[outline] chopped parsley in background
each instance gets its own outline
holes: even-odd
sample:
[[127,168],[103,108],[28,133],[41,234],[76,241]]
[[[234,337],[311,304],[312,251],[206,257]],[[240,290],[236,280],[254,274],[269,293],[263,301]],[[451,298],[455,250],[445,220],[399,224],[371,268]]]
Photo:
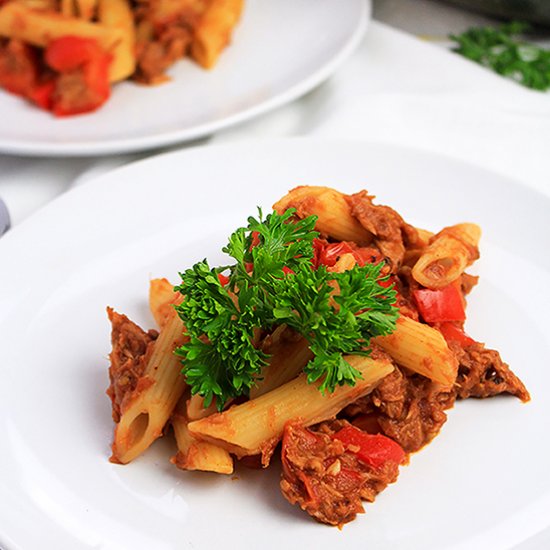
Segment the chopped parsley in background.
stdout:
[[498,27],[480,27],[472,28],[459,35],[450,35],[450,38],[459,45],[452,50],[461,55],[525,86],[536,90],[545,91],[550,88],[550,51],[520,39],[519,37],[530,28],[528,24],[517,22],[512,22]]

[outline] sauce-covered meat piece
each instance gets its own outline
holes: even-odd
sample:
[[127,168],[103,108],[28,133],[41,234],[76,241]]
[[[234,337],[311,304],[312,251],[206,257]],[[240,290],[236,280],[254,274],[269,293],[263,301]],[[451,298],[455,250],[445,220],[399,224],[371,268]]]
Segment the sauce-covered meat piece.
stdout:
[[[431,441],[439,432],[447,417],[444,411],[454,405],[454,393],[434,382],[420,375],[414,374],[405,375],[401,370],[396,369],[393,373],[385,377],[372,393],[349,406],[345,411],[353,416],[369,416],[371,429],[379,431],[397,442],[408,452],[415,452]],[[364,418],[359,418],[358,425],[362,422]]]
[[[358,513],[364,512],[362,500],[372,501],[388,484],[396,481],[398,474],[398,466],[405,460],[405,454],[396,443],[383,436],[371,436],[351,426],[348,422],[339,420],[320,424],[317,428],[308,429],[293,423],[286,425],[283,437],[281,454],[283,467],[281,486],[282,493],[291,504],[297,504],[319,522],[340,526],[354,519]],[[371,442],[368,437],[383,438]]]
[[112,325],[111,339],[112,343],[112,350],[109,357],[111,362],[109,370],[110,385],[106,392],[112,402],[112,417],[115,422],[119,422],[121,410],[125,396],[129,395],[136,387],[143,373],[148,349],[152,346],[158,335],[157,331],[153,330],[146,332],[122,314],[115,312],[112,308],[108,308],[107,312]]
[[462,399],[470,397],[484,398],[504,393],[508,393],[517,397],[525,402],[530,400],[529,393],[519,378],[512,372],[507,364],[503,362],[497,350],[486,349],[483,344],[475,342],[470,345],[462,347],[457,343],[451,341],[450,346],[457,357],[459,362],[457,381],[457,396]]
[[374,205],[372,196],[364,191],[345,197],[351,208],[352,215],[374,236],[374,244],[387,259],[394,272],[401,266],[405,253],[405,249],[414,245],[419,238],[416,229],[405,222],[401,216],[393,209],[384,205]]

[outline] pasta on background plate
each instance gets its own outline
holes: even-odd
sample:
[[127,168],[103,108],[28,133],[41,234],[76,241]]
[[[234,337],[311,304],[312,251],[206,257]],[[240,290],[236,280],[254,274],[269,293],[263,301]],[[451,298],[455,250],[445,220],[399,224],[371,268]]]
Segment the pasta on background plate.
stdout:
[[96,110],[109,98],[112,84],[129,78],[147,84],[157,84],[167,80],[166,71],[177,60],[189,56],[206,69],[213,68],[223,50],[230,42],[233,29],[239,20],[243,6],[243,0],[0,0],[0,86],[9,92],[20,96],[58,116],[74,115]]
[[236,229],[223,250],[233,259],[227,266],[211,267],[206,259],[183,271],[176,287],[165,278],[150,281],[149,304],[158,329],[144,331],[125,316],[107,308],[113,331],[109,390],[115,427],[111,461],[126,464],[144,452],[158,437],[173,433],[178,451],[171,461],[180,469],[232,474],[236,465],[269,468],[274,453],[281,454],[281,494],[320,522],[340,526],[350,521],[389,484],[397,479],[400,467],[439,433],[456,399],[483,398],[506,393],[528,402],[530,393],[495,352],[465,333],[466,297],[478,281],[465,271],[479,256],[480,227],[471,223],[452,224],[435,233],[409,225],[392,207],[377,205],[365,190],[349,196],[327,187],[296,187],[274,205],[272,213],[249,218],[247,226]]

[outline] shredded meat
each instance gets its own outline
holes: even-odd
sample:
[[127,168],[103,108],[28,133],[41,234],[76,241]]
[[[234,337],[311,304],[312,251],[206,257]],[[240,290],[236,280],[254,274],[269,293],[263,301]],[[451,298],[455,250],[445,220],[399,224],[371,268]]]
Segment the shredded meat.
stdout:
[[14,39],[8,40],[0,38],[0,86],[13,93],[27,97],[30,95],[37,81],[38,69],[38,58],[33,48],[27,44],[19,40]]
[[393,272],[402,264],[406,247],[414,247],[418,240],[418,234],[415,228],[405,222],[401,216],[390,207],[382,205],[374,205],[372,201],[374,197],[364,191],[345,197],[351,208],[352,214],[364,228],[374,235],[374,243],[388,260]]
[[451,342],[450,346],[457,357],[459,362],[457,381],[457,396],[462,399],[470,397],[484,398],[504,393],[508,393],[519,398],[524,402],[529,401],[530,397],[529,393],[519,378],[512,372],[507,364],[503,362],[498,352],[484,347],[482,343],[475,343],[464,348],[456,343]]
[[406,452],[415,452],[431,441],[439,432],[447,417],[444,411],[454,405],[454,393],[427,378],[416,374],[406,375],[397,368],[392,373],[385,377],[371,394],[358,400],[353,404],[346,408],[345,413],[357,418],[358,422],[352,421],[362,427],[361,423],[369,421],[371,431],[379,431],[401,445]]
[[373,433],[380,432],[397,442],[409,453],[419,450],[436,436],[447,419],[445,410],[452,407],[456,398],[464,399],[470,397],[484,398],[506,393],[519,397],[523,402],[531,399],[524,385],[501,359],[497,351],[486,349],[481,343],[474,343],[464,349],[452,341],[449,345],[459,362],[458,376],[455,387],[451,391],[420,375],[407,373],[396,368],[394,372],[385,377],[373,392],[350,405],[343,412],[344,416],[352,417],[352,422],[359,427]]
[[199,19],[203,7],[191,5],[187,7],[163,11],[155,0],[140,0],[135,11],[138,36],[136,48],[137,68],[133,78],[141,83],[156,84],[166,80],[165,71],[176,61],[184,57],[188,52],[192,41],[194,29]]
[[145,332],[137,325],[130,320],[124,315],[116,312],[111,308],[107,308],[108,315],[112,325],[112,349],[110,356],[111,365],[109,371],[110,385],[106,392],[112,402],[112,417],[115,422],[119,422],[121,411],[126,396],[131,394],[135,389],[143,373],[147,352],[153,345],[158,335],[158,331],[152,330]]
[[79,68],[72,71],[60,73],[56,81],[53,96],[53,100],[61,111],[66,112],[82,112],[88,110],[91,105],[95,105],[100,106],[105,99],[103,92],[97,90],[87,82],[83,68]]
[[398,478],[398,464],[389,461],[377,469],[369,466],[359,460],[355,454],[348,451],[340,440],[333,439],[332,435],[348,423],[343,420],[320,424],[317,428],[308,429],[296,424],[289,423],[285,428],[281,452],[283,468],[281,483],[282,493],[291,504],[297,504],[317,520],[323,523],[340,526],[354,519],[358,513],[364,512],[362,500],[373,501],[378,493]]
[[155,40],[138,45],[137,52],[137,67],[133,78],[140,82],[150,84],[155,84],[163,82],[167,79],[164,72],[176,61],[184,57],[191,43],[192,35],[189,29],[184,26],[170,26],[164,31],[158,34]]

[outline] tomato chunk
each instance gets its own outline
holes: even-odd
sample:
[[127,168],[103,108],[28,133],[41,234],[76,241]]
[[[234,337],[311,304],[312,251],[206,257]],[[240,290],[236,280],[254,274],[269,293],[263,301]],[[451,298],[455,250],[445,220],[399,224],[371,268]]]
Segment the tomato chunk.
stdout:
[[229,282],[229,277],[220,273],[218,273],[218,277],[219,281],[222,286],[226,286]]
[[375,468],[379,468],[387,462],[392,462],[397,464],[401,464],[405,457],[405,453],[399,444],[384,435],[378,434],[368,434],[352,426],[346,426],[334,434],[334,438],[339,440],[363,462]]
[[354,254],[354,250],[347,242],[343,241],[343,242],[327,244],[321,254],[320,260],[320,264],[330,267],[335,265],[339,257],[345,254],[349,253]]
[[104,51],[94,39],[83,38],[75,36],[63,36],[50,42],[45,51],[44,58],[47,65],[59,73],[56,82],[56,87],[53,94],[51,110],[58,116],[65,116],[93,111],[103,104],[110,96],[109,67],[111,60],[111,55]]
[[452,321],[464,321],[466,318],[463,297],[458,287],[453,283],[441,289],[435,290],[423,288],[414,291],[413,295],[421,315],[424,320],[429,323],[438,323]]

